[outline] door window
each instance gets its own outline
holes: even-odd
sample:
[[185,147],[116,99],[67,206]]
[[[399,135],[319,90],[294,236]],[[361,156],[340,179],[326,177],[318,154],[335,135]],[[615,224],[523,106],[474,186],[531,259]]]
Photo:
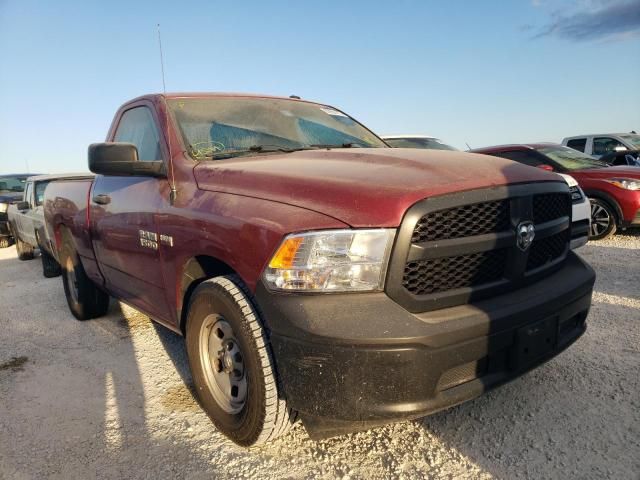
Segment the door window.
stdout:
[[593,139],[593,155],[604,155],[608,153],[616,151],[616,147],[620,147],[627,148],[621,142],[613,138],[607,137],[598,137]]
[[28,202],[31,207],[32,204],[31,198],[32,196],[32,189],[33,185],[32,183],[28,183],[24,191],[23,196],[23,201]]
[[36,206],[40,206],[43,204],[44,196],[45,189],[48,183],[49,182],[37,182],[35,188],[35,204]]
[[572,139],[567,142],[567,146],[573,149],[577,150],[581,152],[585,152],[586,144],[586,138],[581,138],[577,139]]
[[115,135],[114,141],[131,143],[137,146],[139,161],[150,161],[161,160],[161,154],[158,130],[149,109],[145,107],[136,107],[125,112],[122,116]]

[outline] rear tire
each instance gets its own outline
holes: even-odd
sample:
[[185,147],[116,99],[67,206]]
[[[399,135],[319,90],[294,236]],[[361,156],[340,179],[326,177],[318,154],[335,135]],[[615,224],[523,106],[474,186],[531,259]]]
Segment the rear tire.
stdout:
[[8,248],[11,244],[10,239],[7,237],[0,237],[0,248]]
[[85,320],[102,316],[107,313],[109,305],[109,296],[95,285],[88,277],[77,254],[68,240],[63,247],[63,254],[61,255],[62,267],[62,277],[65,294],[69,308],[77,320]]
[[46,278],[51,278],[56,277],[61,275],[62,271],[61,267],[55,259],[41,247],[40,248],[41,256],[43,272],[43,276]]
[[18,257],[20,261],[30,260],[34,258],[34,250],[32,246],[24,242],[17,235],[15,238]]
[[608,202],[595,198],[591,198],[591,225],[589,239],[592,240],[599,240],[608,238],[616,233],[617,227],[617,217],[614,209]]
[[245,447],[266,443],[287,432],[295,423],[297,412],[288,408],[279,385],[271,348],[257,311],[246,288],[238,277],[233,275],[218,277],[205,281],[196,288],[189,303],[186,328],[186,345],[190,368],[201,405],[218,429],[237,444]]

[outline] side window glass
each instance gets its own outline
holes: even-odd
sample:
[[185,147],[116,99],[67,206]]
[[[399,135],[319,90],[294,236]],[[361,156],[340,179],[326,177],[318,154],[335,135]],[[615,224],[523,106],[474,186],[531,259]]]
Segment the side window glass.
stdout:
[[567,146],[571,148],[579,151],[584,152],[586,147],[586,138],[582,138],[578,139],[574,139],[570,140],[567,142]]
[[603,155],[612,152],[616,151],[616,147],[620,147],[627,148],[620,142],[612,138],[608,137],[598,137],[593,139],[593,155]]
[[148,161],[161,160],[161,152],[160,148],[159,135],[151,113],[149,109],[145,107],[136,107],[125,112],[121,118],[115,134],[114,141],[132,143],[137,146],[138,152],[139,160],[144,161]]
[[45,188],[46,188],[48,182],[38,182],[35,187],[35,198],[36,206],[40,206],[43,204]]
[[32,183],[28,183],[24,191],[23,197],[23,201],[28,202],[31,207],[32,205],[32,201],[31,197],[32,189]]

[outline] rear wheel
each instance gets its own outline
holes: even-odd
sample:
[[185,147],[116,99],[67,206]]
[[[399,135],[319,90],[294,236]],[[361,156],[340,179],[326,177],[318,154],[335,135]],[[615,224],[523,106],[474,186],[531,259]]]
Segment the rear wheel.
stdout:
[[591,205],[591,219],[590,240],[598,240],[607,238],[615,234],[617,228],[616,221],[616,216],[613,208],[609,203],[599,199],[594,198],[590,199]]
[[7,248],[11,245],[9,237],[0,237],[0,248]]
[[43,272],[43,276],[47,278],[52,278],[61,275],[62,270],[60,266],[56,260],[40,246],[41,257]]
[[16,247],[19,260],[30,260],[34,258],[34,250],[32,246],[22,241],[18,235],[15,238],[16,243]]
[[88,277],[77,254],[73,248],[70,242],[66,242],[63,248],[63,252],[61,258],[63,273],[62,277],[65,294],[69,308],[74,316],[79,320],[85,320],[98,317],[106,314],[109,306],[109,296],[95,285]]
[[201,405],[219,430],[240,446],[249,446],[265,443],[287,432],[295,422],[296,412],[288,408],[278,384],[276,371],[270,346],[258,314],[249,294],[237,276],[215,277],[197,286],[190,301],[187,320],[186,343],[190,368]]

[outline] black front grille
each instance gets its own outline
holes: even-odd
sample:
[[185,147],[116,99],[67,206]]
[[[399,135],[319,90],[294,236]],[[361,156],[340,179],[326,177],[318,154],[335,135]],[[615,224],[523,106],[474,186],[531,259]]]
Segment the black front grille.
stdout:
[[507,229],[509,225],[509,202],[505,200],[477,203],[436,211],[423,216],[415,226],[412,237],[412,243],[423,243],[423,242],[466,237],[476,235],[499,232]]
[[[532,184],[522,184],[465,192],[426,199],[417,203],[408,210],[400,227],[390,262],[385,288],[388,295],[410,311],[417,313],[473,302],[519,288],[550,274],[567,256],[571,218],[571,197],[566,184],[558,182]],[[532,245],[522,250],[518,244],[516,233],[521,225],[533,221],[535,228],[535,235]]]
[[533,219],[534,223],[539,224],[554,220],[567,215],[567,212],[570,211],[571,205],[570,196],[560,193],[550,193],[552,194],[536,195],[533,199]]
[[415,295],[421,295],[437,293],[460,288],[471,287],[501,280],[504,272],[506,256],[505,250],[494,250],[484,252],[425,260],[406,263],[403,284],[404,288]]
[[545,238],[534,240],[530,250],[527,262],[527,271],[533,270],[549,264],[562,257],[565,253],[568,245],[569,235],[569,230],[565,230],[557,234]]

